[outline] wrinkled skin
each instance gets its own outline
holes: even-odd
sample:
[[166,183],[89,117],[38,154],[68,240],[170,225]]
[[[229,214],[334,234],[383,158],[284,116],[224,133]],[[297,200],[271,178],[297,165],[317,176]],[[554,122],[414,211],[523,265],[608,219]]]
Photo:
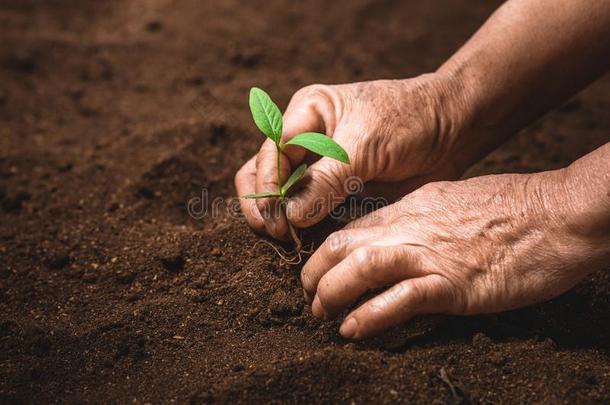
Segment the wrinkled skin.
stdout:
[[[582,270],[599,268],[598,258],[607,256],[599,246],[610,246],[609,240],[597,244],[573,230],[584,228],[596,229],[597,220],[590,219],[574,227],[573,212],[591,212],[584,202],[574,203],[571,194],[583,196],[590,201],[591,190],[571,193],[580,184],[593,184],[593,180],[582,183],[587,171],[599,173],[610,152],[610,145],[569,168],[551,172],[486,176],[458,182],[434,181],[455,178],[476,158],[467,148],[466,118],[460,117],[459,104],[442,103],[451,87],[440,75],[432,74],[405,81],[378,81],[335,86],[310,86],[296,93],[286,111],[284,140],[304,131],[325,131],[347,150],[352,163],[348,165],[326,158],[319,159],[308,168],[304,188],[292,195],[287,206],[288,217],[296,226],[307,227],[320,220],[346,196],[345,180],[358,175],[366,184],[365,193],[390,199],[407,194],[401,200],[351,223],[344,229],[329,236],[308,261],[302,270],[302,284],[314,315],[323,319],[332,319],[353,305],[363,294],[372,289],[390,287],[350,313],[343,322],[340,332],[344,337],[358,339],[371,336],[405,321],[418,314],[443,313],[466,315],[507,310],[550,299],[569,289],[588,273]],[[276,190],[275,146],[267,140],[259,152],[235,176],[239,194]],[[242,200],[242,209],[249,224],[256,230],[279,238],[284,237],[287,229],[286,218],[276,213],[276,200]],[[311,163],[313,159],[302,148],[287,148],[283,161],[282,178],[287,178],[292,168],[304,161]],[[568,170],[571,174],[571,183],[567,185]]]
[[[453,105],[443,102],[445,93],[450,91],[449,84],[438,74],[429,74],[407,80],[384,80],[341,85],[314,85],[303,88],[293,96],[284,115],[284,142],[301,132],[314,131],[326,133],[346,149],[351,161],[350,166],[328,158],[319,159],[308,168],[302,189],[291,196],[287,205],[287,217],[297,227],[308,227],[318,222],[345,198],[349,190],[346,182],[355,176],[366,183],[366,193],[393,200],[432,180],[457,178],[463,169],[455,158],[447,158],[452,154],[454,134],[450,130],[459,126],[454,123],[458,115]],[[267,140],[256,155],[245,164],[236,176],[236,186],[239,195],[277,190],[276,150],[272,140]],[[274,199],[242,200],[241,207],[250,226],[259,232],[265,232],[276,238],[284,238],[287,232],[286,220]],[[286,180],[293,169],[303,162],[311,162],[315,158],[301,147],[289,146],[282,157],[282,181]]]
[[[352,223],[343,230],[330,236],[308,261],[302,270],[302,282],[314,315],[329,320],[348,308],[369,289],[390,287],[349,314],[339,329],[343,336],[356,339],[370,336],[421,313],[473,314],[507,310],[554,297],[574,285],[588,273],[605,268],[610,258],[610,142],[563,169],[538,174],[489,176],[452,183],[437,180],[455,180],[469,166],[506,139],[607,71],[610,30],[610,1],[573,0],[507,0],[467,42],[435,72],[406,80],[368,82],[334,86],[311,85],[295,93],[284,116],[284,140],[307,130],[327,133],[346,149],[352,162],[348,166],[324,157],[311,165],[286,206],[287,218],[298,227],[311,226],[328,214],[351,191],[346,182],[354,176],[366,182],[364,194],[400,201]],[[275,148],[270,141],[235,175],[238,194],[277,190]],[[276,200],[241,200],[241,207],[250,226],[279,239],[286,236],[288,224]],[[298,147],[288,147],[282,159],[282,182],[300,162],[312,163],[314,159]]]
[[542,197],[560,191],[562,171],[523,175],[513,174],[480,177],[464,181],[430,183],[395,203],[351,223],[344,229],[330,235],[302,269],[302,281],[306,297],[311,302],[313,315],[323,319],[331,319],[350,307],[362,294],[371,289],[390,286],[386,291],[371,299],[347,315],[340,330],[344,337],[357,339],[367,337],[405,321],[417,314],[444,313],[463,315],[508,310],[552,298],[572,287],[587,273],[581,270],[595,249],[588,239],[574,233],[563,213],[569,211]]

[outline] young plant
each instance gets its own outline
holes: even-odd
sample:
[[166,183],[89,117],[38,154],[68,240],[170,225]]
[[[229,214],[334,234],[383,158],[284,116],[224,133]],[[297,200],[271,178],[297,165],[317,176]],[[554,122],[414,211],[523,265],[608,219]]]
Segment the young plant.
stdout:
[[[250,90],[249,104],[254,122],[261,132],[273,141],[276,147],[278,190],[245,195],[241,198],[257,199],[262,198],[277,198],[283,202],[289,189],[302,178],[307,168],[307,164],[301,164],[291,175],[285,183],[281,183],[281,161],[280,157],[287,145],[296,145],[304,148],[316,154],[334,159],[349,165],[349,158],[345,150],[327,135],[315,132],[309,132],[298,134],[286,142],[281,141],[283,126],[282,113],[267,93],[261,89],[254,87]],[[295,243],[297,254],[301,249],[301,242],[291,223],[287,220],[291,236]]]

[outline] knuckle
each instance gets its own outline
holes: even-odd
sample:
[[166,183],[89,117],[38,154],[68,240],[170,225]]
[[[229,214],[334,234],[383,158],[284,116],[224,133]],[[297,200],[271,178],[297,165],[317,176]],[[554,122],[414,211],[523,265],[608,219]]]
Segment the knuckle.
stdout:
[[378,254],[376,250],[369,247],[362,247],[357,249],[353,253],[353,259],[355,267],[366,267],[372,264],[372,260],[378,260]]
[[371,287],[372,279],[372,274],[371,273],[375,271],[374,267],[369,264],[371,263],[367,262],[365,263],[367,264],[359,265],[355,266],[354,269],[355,275],[360,281],[365,283],[369,287]]
[[[448,181],[442,181],[436,182],[427,183],[419,187],[419,188],[403,197],[401,201],[407,206],[413,209],[422,210],[426,212],[438,209],[446,198],[447,190],[451,183]],[[408,212],[404,212],[403,215],[409,217]]]
[[427,183],[420,188],[421,193],[428,194],[436,195],[443,194],[448,188],[452,183],[449,181],[439,181]]
[[411,197],[416,197],[427,194],[433,192],[434,186],[435,188],[435,183],[426,183],[418,188],[408,195],[407,194],[406,198]]
[[335,93],[331,86],[320,84],[313,84],[302,88],[295,92],[291,100],[290,104],[295,107],[304,108],[315,108],[321,105],[332,105],[333,103]]
[[383,315],[389,303],[389,298],[384,294],[373,299],[369,301],[366,305],[365,310],[368,315],[369,321],[376,319]]
[[408,283],[408,288],[406,284],[402,286],[408,289],[407,302],[412,308],[423,303],[427,301],[428,295],[427,297],[426,289],[422,287],[419,283]]
[[328,237],[326,242],[327,244],[327,250],[331,255],[336,256],[340,254],[351,242],[352,238],[348,232],[344,231],[338,231],[333,233]]
[[302,99],[314,99],[324,97],[328,94],[330,86],[321,84],[313,84],[304,87],[298,90],[295,94],[295,98]]

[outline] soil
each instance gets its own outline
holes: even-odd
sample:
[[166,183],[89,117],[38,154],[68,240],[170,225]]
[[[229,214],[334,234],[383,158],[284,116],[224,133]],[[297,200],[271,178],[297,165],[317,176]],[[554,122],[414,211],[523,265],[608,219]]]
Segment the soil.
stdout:
[[[366,0],[345,1],[168,1],[26,0],[0,3],[0,213],[0,403],[96,402],[143,403],[193,402],[420,403],[610,403],[610,272],[595,274],[573,290],[548,303],[508,313],[471,317],[425,316],[381,338],[353,344],[338,336],[338,324],[317,322],[303,301],[299,283],[300,266],[279,266],[277,256],[243,222],[232,199],[198,220],[187,213],[187,204],[234,197],[233,173],[254,153],[262,139],[251,122],[247,108],[247,90],[254,84],[269,90],[283,108],[298,87],[317,82],[330,83],[410,76],[433,70],[462,44],[499,2]],[[471,170],[468,175],[514,171],[536,171],[563,166],[610,139],[610,79],[604,78],[512,139]],[[337,224],[327,222],[305,233],[304,240],[318,244]]]

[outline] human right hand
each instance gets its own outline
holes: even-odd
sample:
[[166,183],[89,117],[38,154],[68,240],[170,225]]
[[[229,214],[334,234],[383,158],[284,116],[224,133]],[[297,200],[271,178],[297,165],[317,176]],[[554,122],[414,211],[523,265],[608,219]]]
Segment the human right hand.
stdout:
[[[464,119],[461,115],[459,94],[447,78],[435,73],[406,80],[383,80],[341,85],[312,85],[299,90],[292,98],[284,115],[284,130],[282,138],[284,142],[300,133],[310,131],[324,132],[345,148],[352,163],[347,165],[328,158],[321,158],[310,165],[302,182],[304,186],[289,198],[286,209],[288,219],[297,227],[308,227],[321,220],[351,192],[346,182],[355,176],[366,185],[365,191],[369,194],[393,200],[432,180],[456,178],[472,162],[466,162],[466,153],[456,153],[456,139]],[[276,146],[268,139],[256,154],[237,173],[235,181],[239,195],[277,190]],[[241,207],[249,225],[257,231],[266,232],[276,238],[283,238],[287,232],[286,220],[275,199],[241,199]],[[288,146],[281,158],[281,176],[283,182],[301,162],[311,163],[315,157],[300,147]]]

